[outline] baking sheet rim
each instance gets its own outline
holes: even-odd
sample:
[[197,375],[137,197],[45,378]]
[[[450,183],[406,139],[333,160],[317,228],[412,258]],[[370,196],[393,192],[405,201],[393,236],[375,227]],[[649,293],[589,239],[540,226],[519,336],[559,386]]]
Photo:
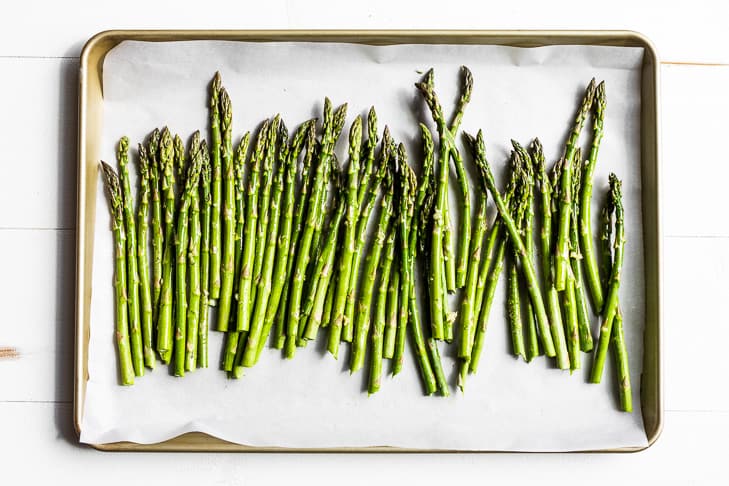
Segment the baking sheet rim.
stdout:
[[[88,338],[88,285],[85,270],[88,257],[86,223],[87,200],[86,187],[90,69],[98,69],[100,65],[89,65],[95,58],[100,64],[107,52],[123,40],[160,41],[199,40],[233,40],[255,42],[285,41],[314,42],[354,42],[368,44],[428,43],[467,43],[471,44],[529,46],[582,44],[591,45],[639,46],[644,48],[643,79],[648,65],[652,75],[650,91],[654,108],[650,114],[653,128],[649,142],[644,135],[646,116],[641,112],[641,159],[647,150],[655,155],[654,160],[648,161],[642,160],[642,165],[652,164],[655,169],[657,228],[655,251],[658,263],[655,277],[657,289],[657,303],[656,322],[652,323],[657,340],[655,360],[657,396],[650,412],[656,415],[655,426],[650,434],[646,429],[648,444],[644,446],[574,452],[638,452],[652,446],[661,434],[663,427],[662,356],[661,327],[662,305],[662,285],[661,256],[662,228],[660,215],[661,199],[661,183],[659,157],[658,56],[652,43],[644,35],[631,31],[593,30],[455,30],[108,30],[96,34],[87,41],[80,56],[77,194],[76,289],[74,397],[74,427],[79,436],[87,376]],[[95,449],[105,451],[233,451],[260,452],[398,452],[437,453],[506,452],[497,450],[489,451],[416,449],[382,446],[355,448],[292,448],[258,447],[236,444],[202,433],[192,432],[155,444],[139,444],[128,442],[89,445]],[[185,443],[188,438],[198,436],[205,446]],[[648,405],[641,399],[644,424]],[[642,96],[645,96],[647,80],[641,79]]]

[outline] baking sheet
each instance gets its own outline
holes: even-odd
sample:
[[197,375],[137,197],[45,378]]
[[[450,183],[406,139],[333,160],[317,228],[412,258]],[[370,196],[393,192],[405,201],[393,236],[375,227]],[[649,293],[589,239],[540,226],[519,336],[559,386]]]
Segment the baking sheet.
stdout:
[[[338,363],[323,353],[323,339],[299,350],[294,361],[283,361],[275,350],[267,350],[258,366],[247,371],[243,380],[229,380],[214,366],[177,379],[161,368],[138,380],[133,388],[118,387],[113,331],[112,238],[104,194],[98,190],[94,246],[87,392],[81,429],[81,442],[102,443],[125,440],[143,443],[158,442],[188,431],[202,431],[229,441],[255,446],[310,447],[359,447],[383,445],[425,449],[515,450],[582,450],[646,445],[639,400],[644,314],[643,252],[640,197],[640,82],[641,48],[566,46],[527,49],[491,46],[410,45],[379,47],[345,44],[206,42],[147,43],[126,41],[112,50],[104,62],[103,158],[113,161],[115,142],[124,133],[134,142],[142,140],[152,127],[166,125],[183,135],[207,128],[207,83],[215,70],[220,70],[234,103],[234,134],[238,136],[279,111],[290,126],[320,113],[323,97],[350,104],[348,122],[375,103],[381,125],[389,124],[395,138],[407,143],[413,163],[417,163],[418,121],[431,119],[413,85],[428,67],[436,68],[436,87],[447,114],[457,97],[459,65],[467,64],[474,73],[475,91],[462,125],[466,131],[484,128],[490,160],[498,172],[508,154],[510,137],[527,144],[534,135],[541,137],[549,161],[558,157],[576,105],[590,76],[606,80],[608,88],[606,132],[595,177],[596,187],[604,187],[610,169],[624,178],[628,243],[621,300],[630,355],[635,413],[617,412],[613,369],[610,362],[601,385],[587,385],[585,369],[570,376],[543,359],[528,365],[511,357],[504,313],[503,284],[496,295],[479,375],[469,376],[466,394],[454,393],[448,398],[424,397],[412,353],[407,354],[403,372],[394,379],[385,379],[378,395],[366,397],[366,373],[349,377],[346,352]],[[222,347],[222,335],[210,333],[211,365]],[[443,364],[452,383],[456,370],[448,349]],[[346,146],[338,144],[340,159],[345,160]],[[590,365],[589,356],[583,354],[583,365]]]

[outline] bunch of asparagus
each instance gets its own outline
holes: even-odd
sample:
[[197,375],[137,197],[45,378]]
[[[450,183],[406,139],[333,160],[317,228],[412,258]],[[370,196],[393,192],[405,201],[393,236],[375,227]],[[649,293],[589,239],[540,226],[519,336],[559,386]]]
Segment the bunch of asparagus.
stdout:
[[[541,144],[536,138],[528,150],[513,140],[509,182],[503,194],[497,188],[485,151],[483,135],[464,135],[481,179],[472,189],[456,139],[471,96],[474,77],[464,66],[462,92],[449,124],[436,93],[432,69],[417,86],[428,107],[437,131],[437,147],[428,126],[420,124],[424,155],[419,178],[411,168],[404,145],[394,141],[387,126],[380,135],[374,106],[365,120],[357,115],[348,130],[348,159],[345,167],[333,149],[344,131],[347,104],[336,108],[325,98],[321,127],[316,119],[305,121],[291,135],[279,114],[263,122],[254,138],[246,132],[234,148],[231,99],[216,72],[210,89],[210,145],[195,131],[186,150],[182,139],[165,128],[154,131],[138,149],[138,185],[136,209],[129,171],[129,140],[121,138],[117,154],[119,173],[102,161],[115,239],[116,333],[122,385],[130,385],[159,359],[172,365],[175,376],[208,365],[208,332],[212,316],[215,330],[227,333],[220,366],[234,379],[256,364],[268,339],[289,358],[328,327],[327,349],[336,360],[342,342],[351,343],[349,366],[352,374],[364,368],[369,351],[369,394],[376,393],[381,387],[383,360],[390,359],[393,376],[401,372],[409,333],[426,394],[450,394],[437,341],[456,342],[459,365],[458,385],[463,391],[467,374],[477,372],[497,283],[504,267],[507,274],[507,307],[514,354],[530,361],[541,354],[556,358],[559,369],[579,369],[581,352],[594,348],[586,293],[603,319],[589,381],[599,383],[609,345],[615,351],[622,409],[631,411],[631,389],[618,294],[625,242],[620,181],[612,174],[600,232],[600,265],[594,250],[591,223],[592,177],[602,136],[605,105],[605,84],[589,84],[562,156],[548,176]],[[455,167],[460,195],[458,236],[453,235],[448,183],[451,161]],[[589,113],[594,117],[594,135],[588,160],[583,161],[577,142]],[[539,274],[534,241],[536,213],[541,213]],[[448,294],[463,289],[459,312],[448,309]],[[488,228],[489,194],[498,213]],[[470,189],[476,193],[477,209],[472,227]],[[418,306],[416,288],[425,288],[428,302]],[[417,274],[425,276],[422,287],[416,283]]]

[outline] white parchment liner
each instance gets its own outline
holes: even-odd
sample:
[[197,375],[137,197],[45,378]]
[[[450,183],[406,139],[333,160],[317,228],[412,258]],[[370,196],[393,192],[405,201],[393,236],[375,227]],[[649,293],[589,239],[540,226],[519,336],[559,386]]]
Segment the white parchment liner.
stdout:
[[[549,164],[558,157],[586,83],[593,77],[606,80],[608,97],[606,131],[596,171],[594,208],[600,207],[610,170],[623,178],[628,241],[621,292],[633,387],[634,414],[619,413],[612,354],[601,385],[586,383],[591,357],[583,353],[583,368],[571,376],[543,358],[529,365],[512,357],[504,310],[503,280],[496,294],[479,373],[469,377],[465,396],[453,390],[450,398],[424,397],[410,344],[407,349],[403,372],[394,379],[386,377],[378,395],[366,396],[366,371],[351,377],[347,369],[348,352],[341,353],[339,362],[324,353],[323,338],[298,351],[295,360],[285,361],[276,350],[266,349],[259,364],[239,380],[230,380],[217,368],[223,336],[210,332],[210,368],[189,373],[184,379],[174,378],[161,365],[129,387],[119,386],[113,332],[114,324],[112,235],[104,192],[98,190],[93,268],[88,380],[81,439],[88,444],[127,440],[142,443],[159,442],[189,431],[202,431],[229,441],[255,446],[314,447],[395,446],[426,449],[562,451],[646,445],[639,398],[644,320],[644,294],[640,151],[640,68],[643,52],[640,48],[573,46],[530,48],[448,45],[406,45],[383,47],[327,43],[257,43],[205,41],[154,43],[124,41],[104,59],[103,158],[113,163],[116,141],[128,134],[134,147],[155,127],[165,126],[187,138],[197,128],[208,134],[208,80],[219,69],[234,105],[233,129],[236,143],[244,131],[256,129],[261,120],[280,112],[291,130],[308,117],[320,116],[324,95],[336,103],[350,103],[344,140],[353,117],[376,105],[381,128],[388,123],[396,140],[406,143],[414,166],[420,165],[418,121],[432,121],[413,85],[429,67],[435,67],[437,92],[448,116],[453,108],[459,88],[459,66],[467,64],[474,74],[475,88],[461,127],[471,133],[484,129],[489,159],[500,176],[513,138],[527,144],[536,135],[542,140]],[[442,349],[445,371],[453,384],[456,372],[452,349]],[[346,145],[338,143],[339,160],[346,161]],[[455,179],[451,186],[452,208],[457,208]],[[591,136],[580,139],[586,147]]]

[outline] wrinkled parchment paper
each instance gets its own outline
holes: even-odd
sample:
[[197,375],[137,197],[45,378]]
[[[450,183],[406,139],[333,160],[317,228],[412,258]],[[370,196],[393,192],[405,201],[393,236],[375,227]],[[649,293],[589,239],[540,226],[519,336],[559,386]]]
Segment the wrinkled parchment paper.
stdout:
[[[433,123],[414,84],[430,66],[435,68],[437,90],[447,116],[453,109],[459,90],[459,66],[466,64],[474,72],[475,88],[461,127],[469,133],[484,129],[489,158],[501,180],[511,137],[526,144],[539,135],[550,163],[559,156],[585,86],[592,76],[606,80],[608,96],[606,131],[595,176],[595,208],[601,206],[610,170],[623,178],[628,240],[621,293],[636,413],[619,413],[612,354],[601,385],[587,384],[590,355],[582,354],[583,368],[572,375],[554,368],[553,360],[539,359],[528,365],[512,356],[506,322],[503,278],[495,299],[479,373],[469,376],[465,395],[452,390],[450,398],[424,397],[413,353],[408,345],[404,369],[395,379],[385,378],[380,392],[369,398],[366,392],[366,372],[349,376],[347,351],[336,361],[324,352],[324,338],[298,351],[294,361],[283,360],[278,351],[266,349],[259,364],[239,380],[229,380],[217,367],[223,340],[219,332],[210,332],[210,369],[193,371],[183,379],[173,377],[160,365],[130,387],[119,386],[113,332],[114,324],[112,235],[105,196],[99,183],[95,233],[87,393],[80,441],[91,444],[125,440],[151,444],[190,431],[202,431],[226,440],[254,446],[313,447],[395,446],[424,449],[563,451],[646,445],[639,398],[644,320],[644,296],[640,152],[640,71],[643,49],[578,46],[526,48],[447,45],[409,45],[378,47],[347,44],[295,43],[191,42],[148,43],[127,41],[112,50],[104,60],[103,158],[111,163],[119,136],[128,135],[134,148],[155,127],[167,126],[187,138],[197,128],[208,134],[208,82],[218,69],[233,101],[235,142],[246,130],[255,130],[261,120],[280,112],[291,130],[305,119],[320,115],[325,95],[336,103],[350,103],[343,139],[354,116],[376,105],[381,128],[388,123],[396,140],[407,143],[413,166],[420,166],[418,121]],[[441,347],[446,373],[453,384],[457,373],[452,347]],[[337,148],[340,160],[346,161],[346,145],[340,141]],[[451,193],[452,208],[458,208],[453,179]],[[581,137],[586,148],[591,137]]]

